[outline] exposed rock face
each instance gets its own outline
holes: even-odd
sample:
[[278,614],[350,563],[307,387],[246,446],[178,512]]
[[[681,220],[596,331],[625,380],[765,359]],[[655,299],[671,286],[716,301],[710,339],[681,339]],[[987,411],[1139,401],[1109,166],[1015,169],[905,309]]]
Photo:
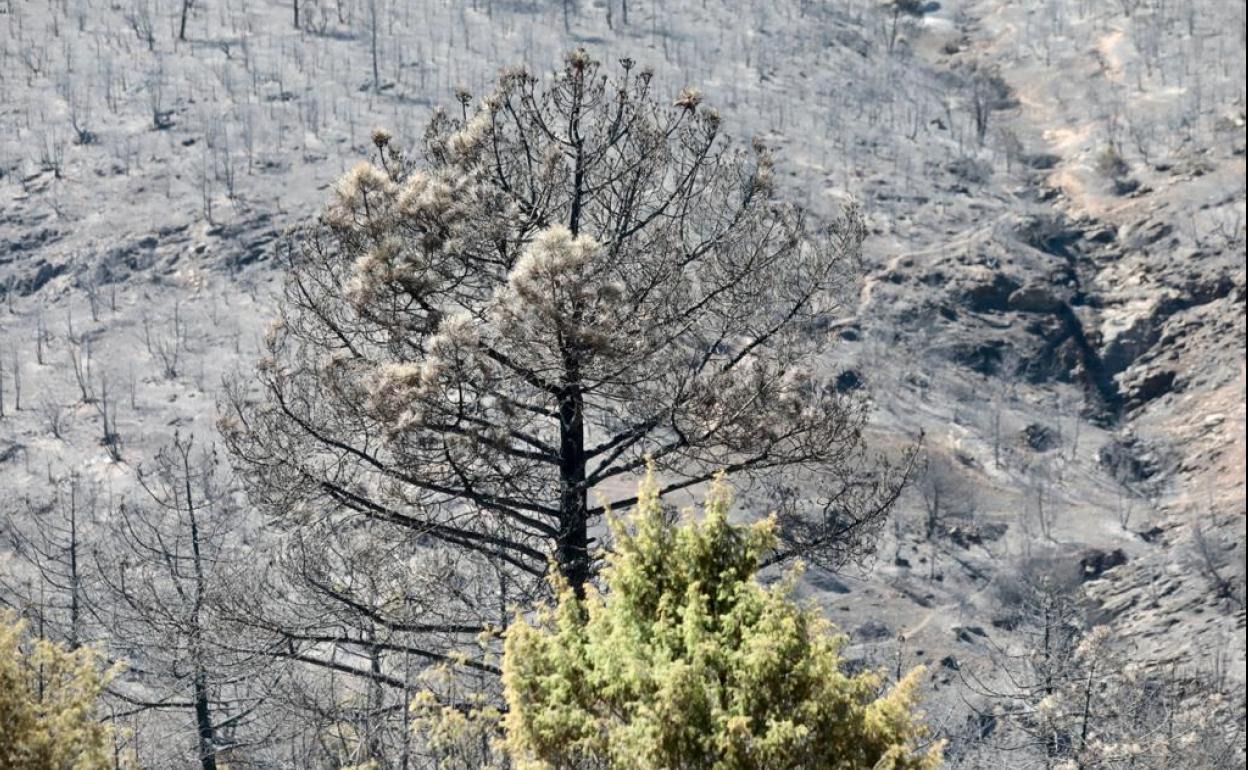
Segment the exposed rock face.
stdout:
[[1103,312],[1100,325],[1101,355],[1108,368],[1115,372],[1122,372],[1157,342],[1160,335],[1159,321],[1160,309],[1165,303],[1159,298],[1135,300],[1117,308]]
[[[977,431],[1001,431],[984,394],[1004,380],[1019,384],[1041,408],[1010,426],[1012,457],[983,463],[990,470],[1026,460],[1035,469],[1062,465],[1064,490],[1079,499],[1077,519],[1121,533],[1120,543],[1074,544],[1062,557],[1079,566],[1087,593],[1103,612],[1093,615],[1141,645],[1141,658],[1191,664],[1230,648],[1237,662],[1243,658],[1243,607],[1227,596],[1231,563],[1242,586],[1245,507],[1244,387],[1245,293],[1242,121],[1221,140],[1166,159],[1131,156],[1115,178],[1089,178],[1104,144],[1088,105],[1036,74],[1077,69],[1078,53],[1064,51],[1056,68],[1034,56],[1005,74],[1006,82],[1027,94],[1012,126],[1022,132],[1031,189],[1014,199],[1014,205],[950,249],[892,262],[890,302],[916,307],[924,290],[930,311],[893,314],[921,350],[933,352],[952,373],[935,364],[921,373],[927,400],[944,376],[973,394],[969,414],[948,430],[960,448],[974,444]],[[969,6],[989,44],[972,34],[944,52],[955,62],[977,48],[988,57],[1000,51],[1000,39],[1015,41],[1025,14],[984,2]],[[1086,502],[1096,496],[1085,483],[1091,477],[1106,480],[1116,498],[1099,510]],[[1082,430],[1102,429],[1093,440],[1054,418],[1063,409],[1083,416]],[[1091,67],[1085,74],[1093,84],[1106,73]],[[1015,620],[1001,614],[999,627],[1009,631]],[[1203,551],[1221,566],[1201,567]],[[1065,394],[1081,390],[1075,406]],[[1199,545],[1197,531],[1213,533]]]
[[1113,478],[1126,485],[1135,485],[1153,478],[1162,470],[1161,460],[1156,449],[1149,446],[1133,433],[1127,432],[1108,441],[1097,450],[1097,461]]
[[32,268],[24,271],[24,275],[15,272],[10,274],[10,279],[0,283],[0,301],[6,300],[10,292],[22,297],[34,295],[55,278],[67,272],[69,265],[63,262],[54,264],[40,259]]
[[1121,387],[1128,406],[1132,408],[1137,408],[1164,395],[1181,390],[1176,384],[1177,372],[1171,369],[1158,367],[1147,367],[1133,370],[1121,380]]

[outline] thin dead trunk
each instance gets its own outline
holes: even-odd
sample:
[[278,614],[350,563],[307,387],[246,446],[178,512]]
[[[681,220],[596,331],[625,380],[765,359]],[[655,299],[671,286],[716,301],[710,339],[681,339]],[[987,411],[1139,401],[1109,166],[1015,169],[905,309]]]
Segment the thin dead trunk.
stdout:
[[182,450],[182,466],[184,487],[191,539],[192,555],[195,580],[195,589],[190,619],[191,646],[195,662],[195,673],[193,677],[193,700],[198,737],[201,770],[217,770],[215,727],[213,723],[204,661],[203,634],[201,615],[206,586],[202,559],[200,536],[191,484],[191,470],[189,456],[190,444]]

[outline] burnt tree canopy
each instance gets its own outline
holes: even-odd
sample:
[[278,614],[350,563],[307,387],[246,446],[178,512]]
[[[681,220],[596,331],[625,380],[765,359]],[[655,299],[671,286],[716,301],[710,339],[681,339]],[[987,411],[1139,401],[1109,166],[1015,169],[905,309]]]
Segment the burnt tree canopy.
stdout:
[[[594,531],[607,507],[635,503],[628,491],[651,457],[667,494],[729,472],[742,488],[780,510],[781,536],[772,562],[794,555],[831,567],[864,551],[904,481],[909,460],[891,468],[865,453],[862,433],[868,410],[861,395],[841,393],[820,375],[819,357],[833,340],[828,328],[855,287],[865,227],[852,205],[834,222],[819,225],[777,193],[772,152],[760,142],[737,148],[722,132],[720,117],[689,89],[673,101],[654,95],[651,74],[624,59],[614,74],[578,50],[550,78],[505,70],[494,92],[476,104],[464,93],[454,115],[437,112],[425,133],[420,161],[398,151],[385,131],[374,134],[377,156],[344,176],[320,219],[287,242],[285,299],[253,383],[238,383],[223,411],[222,430],[254,501],[298,533],[304,567],[323,585],[329,609],[367,617],[373,628],[459,633],[506,620],[505,604],[545,590],[544,576],[552,564],[578,589],[595,576]],[[349,576],[362,565],[381,571],[366,580]]]

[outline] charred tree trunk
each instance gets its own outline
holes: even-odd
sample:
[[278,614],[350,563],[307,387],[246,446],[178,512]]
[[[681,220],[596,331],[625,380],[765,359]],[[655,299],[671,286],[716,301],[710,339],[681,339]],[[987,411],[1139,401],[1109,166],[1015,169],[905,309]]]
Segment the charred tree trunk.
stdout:
[[186,508],[189,522],[195,583],[190,619],[191,644],[195,661],[195,670],[192,686],[201,770],[217,770],[215,728],[212,717],[206,671],[204,664],[203,631],[201,623],[201,610],[204,602],[206,587],[196,509],[191,485],[190,448],[188,443],[181,455]]
[[[561,572],[579,598],[584,597],[584,586],[590,577],[590,562],[588,550],[588,514],[586,476],[587,457],[585,443],[584,398],[581,388],[581,354],[574,341],[563,339],[561,343],[563,358],[565,385],[559,397],[560,440],[560,520],[556,559]],[[581,101],[584,92],[583,73],[578,72],[570,123],[570,135],[576,149],[569,222],[569,229],[574,238],[579,235],[585,186],[585,167],[582,136],[580,131]],[[573,323],[578,323],[581,310],[578,306],[574,313]]]
[[560,522],[556,554],[557,566],[578,597],[583,597],[585,584],[591,575],[588,548],[586,465],[582,395],[575,386],[570,386],[560,400]]
[[193,682],[194,709],[196,722],[201,770],[217,770],[215,730],[211,714],[206,674],[201,667],[196,672]]
[[68,645],[71,650],[77,649],[81,642],[80,628],[81,606],[80,594],[82,583],[79,572],[78,557],[79,540],[78,536],[77,503],[77,479],[71,482],[70,500],[70,538],[68,552],[68,559],[70,586],[70,624]]

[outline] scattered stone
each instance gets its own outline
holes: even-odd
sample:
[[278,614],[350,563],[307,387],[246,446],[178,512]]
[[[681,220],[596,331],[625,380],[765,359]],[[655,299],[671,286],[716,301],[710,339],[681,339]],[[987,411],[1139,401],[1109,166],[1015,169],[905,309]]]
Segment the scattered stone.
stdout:
[[978,643],[978,639],[987,639],[988,635],[982,627],[976,626],[962,627],[958,626],[953,628],[954,633],[957,640],[965,643],[972,644]]

